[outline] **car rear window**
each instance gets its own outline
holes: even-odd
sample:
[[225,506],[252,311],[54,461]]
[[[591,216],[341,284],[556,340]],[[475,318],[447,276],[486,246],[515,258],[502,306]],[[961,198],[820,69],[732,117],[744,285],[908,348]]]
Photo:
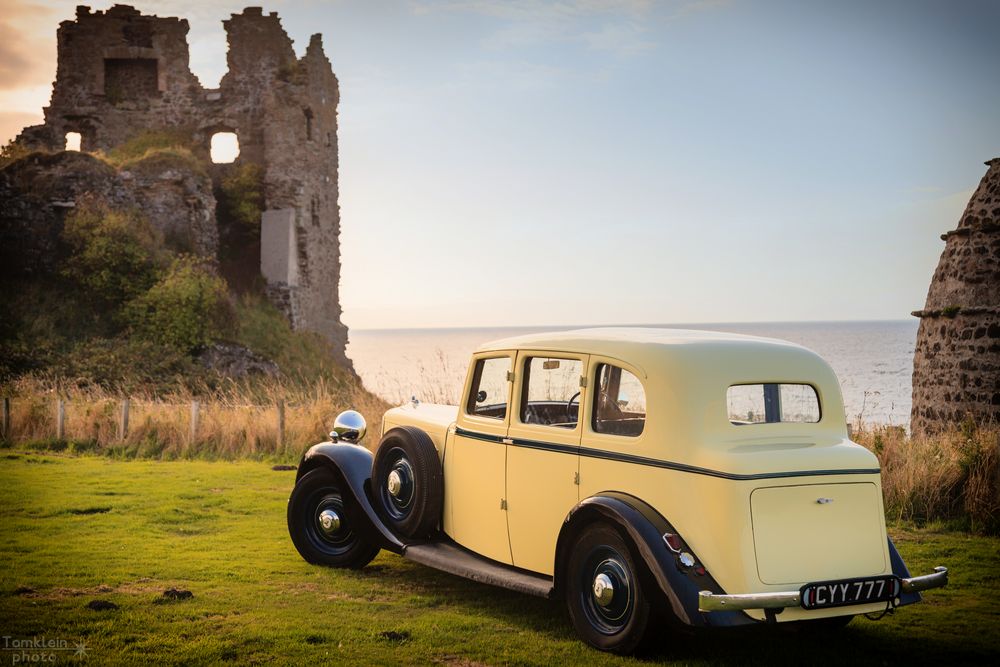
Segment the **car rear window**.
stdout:
[[791,383],[761,383],[757,384],[742,384],[730,386],[727,391],[728,418],[735,425],[787,422],[800,423],[815,423],[820,420],[821,410],[817,392],[811,385]]

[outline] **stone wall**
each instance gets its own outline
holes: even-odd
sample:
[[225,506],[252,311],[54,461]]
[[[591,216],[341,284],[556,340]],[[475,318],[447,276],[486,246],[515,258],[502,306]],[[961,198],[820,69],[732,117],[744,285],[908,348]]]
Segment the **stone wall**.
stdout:
[[924,309],[912,313],[920,319],[914,361],[911,430],[916,433],[928,433],[970,417],[980,421],[994,420],[1000,424],[1000,157],[986,163],[989,168],[971,199],[956,229],[941,236],[946,244],[931,282]]
[[[205,89],[190,70],[187,37],[189,26],[185,19],[147,16],[129,6],[117,5],[104,12],[78,6],[75,20],[61,23],[58,32],[58,68],[50,105],[44,109],[45,123],[25,129],[17,140],[26,147],[54,151],[63,149],[67,132],[80,132],[82,151],[111,150],[145,130],[165,130],[189,138],[194,154],[208,160],[211,136],[219,131],[236,133],[240,146],[239,162],[254,162],[263,168],[265,209],[294,211],[297,269],[295,282],[268,281],[265,292],[289,318],[294,328],[315,331],[329,339],[344,366],[352,367],[344,353],[348,329],[340,322],[339,281],[340,277],[337,128],[338,82],[323,49],[320,35],[313,35],[302,57],[298,59],[276,13],[264,14],[260,7],[250,7],[223,22],[229,44],[228,69],[218,89]],[[270,251],[262,245],[261,254],[266,257]]]

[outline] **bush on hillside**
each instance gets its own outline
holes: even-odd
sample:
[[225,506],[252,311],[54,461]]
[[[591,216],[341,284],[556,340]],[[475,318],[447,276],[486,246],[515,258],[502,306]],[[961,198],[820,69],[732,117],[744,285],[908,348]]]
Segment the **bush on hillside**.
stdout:
[[278,364],[286,378],[306,385],[322,380],[338,386],[351,381],[347,373],[334,356],[331,344],[317,333],[304,331],[294,331],[286,317],[276,307],[261,296],[249,294],[240,299],[236,307],[238,325],[236,333],[236,341]]
[[234,314],[226,283],[202,259],[191,256],[182,256],[175,259],[165,276],[148,291],[130,302],[126,309],[126,318],[132,329],[140,338],[170,347],[186,353],[193,353],[215,341],[229,337],[234,328]]
[[217,193],[220,219],[234,222],[246,229],[259,233],[259,226],[264,203],[263,192],[263,170],[258,164],[248,163],[233,165],[222,179]]
[[134,135],[120,145],[114,148],[107,153],[98,155],[115,167],[120,167],[129,162],[141,159],[148,154],[158,151],[171,149],[188,150],[192,142],[190,133],[180,129],[172,130],[146,130]]
[[13,162],[34,152],[23,145],[16,142],[12,139],[0,149],[0,169]]
[[156,282],[163,268],[166,257],[161,236],[138,212],[114,210],[101,202],[93,200],[82,200],[66,220],[62,236],[71,251],[64,269],[64,275],[79,284],[94,298],[106,305],[117,306],[145,292]]
[[63,385],[80,388],[95,386],[103,389],[125,394],[136,392],[160,394],[186,387],[203,386],[210,387],[213,379],[207,369],[186,353],[171,346],[144,339],[119,337],[115,338],[92,338],[78,343],[67,353],[56,358],[43,375],[58,381]]

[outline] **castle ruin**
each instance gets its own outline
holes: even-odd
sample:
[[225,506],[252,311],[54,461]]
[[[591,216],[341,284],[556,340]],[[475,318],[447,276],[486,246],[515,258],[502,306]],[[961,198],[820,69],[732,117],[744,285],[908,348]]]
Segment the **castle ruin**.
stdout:
[[1000,157],[986,163],[989,168],[971,199],[956,229],[941,236],[946,244],[931,282],[924,310],[913,312],[920,320],[914,359],[911,429],[914,433],[928,433],[970,417],[979,422],[992,421],[1000,423]]
[[[303,56],[298,59],[276,13],[265,14],[253,6],[223,22],[228,37],[228,70],[217,89],[205,89],[190,69],[186,19],[144,15],[130,6],[116,5],[104,12],[78,6],[75,20],[62,22],[58,30],[58,69],[49,106],[44,109],[44,124],[26,128],[16,141],[29,149],[63,151],[69,133],[80,134],[82,151],[109,151],[143,132],[166,131],[184,136],[195,156],[209,163],[211,139],[216,133],[236,133],[240,164],[256,163],[261,169],[264,210],[255,244],[242,271],[259,282],[262,276],[267,297],[285,313],[295,329],[316,331],[332,342],[338,357],[350,368],[344,352],[348,332],[341,322],[339,237],[337,111],[340,90],[318,33],[312,36]],[[197,247],[209,254],[224,228],[217,233],[199,233]],[[217,186],[223,165],[210,165],[210,176]]]

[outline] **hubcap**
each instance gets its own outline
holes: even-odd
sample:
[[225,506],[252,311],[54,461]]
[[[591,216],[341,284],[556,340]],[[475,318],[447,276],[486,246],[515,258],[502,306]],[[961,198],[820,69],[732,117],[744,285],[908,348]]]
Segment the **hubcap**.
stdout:
[[322,531],[326,536],[331,536],[340,529],[340,517],[333,509],[326,509],[319,513],[318,520]]
[[315,549],[327,555],[340,555],[351,549],[357,540],[351,528],[349,518],[345,511],[344,500],[334,488],[321,488],[316,490],[306,502],[307,511],[311,519],[306,526],[306,534]]
[[393,497],[398,498],[402,489],[403,483],[397,470],[393,470],[388,474],[387,486],[388,490]]
[[602,607],[608,607],[612,602],[614,595],[614,586],[610,577],[606,574],[602,572],[595,577],[593,584],[593,593],[596,603]]
[[399,521],[404,520],[411,513],[416,492],[415,476],[412,465],[401,448],[394,447],[387,454],[387,462],[383,485],[379,492],[383,501],[383,506],[392,520]]
[[582,609],[594,629],[604,635],[615,635],[627,626],[633,614],[636,594],[634,577],[625,559],[618,550],[609,545],[594,546],[584,561],[580,573],[580,587],[579,592]]

